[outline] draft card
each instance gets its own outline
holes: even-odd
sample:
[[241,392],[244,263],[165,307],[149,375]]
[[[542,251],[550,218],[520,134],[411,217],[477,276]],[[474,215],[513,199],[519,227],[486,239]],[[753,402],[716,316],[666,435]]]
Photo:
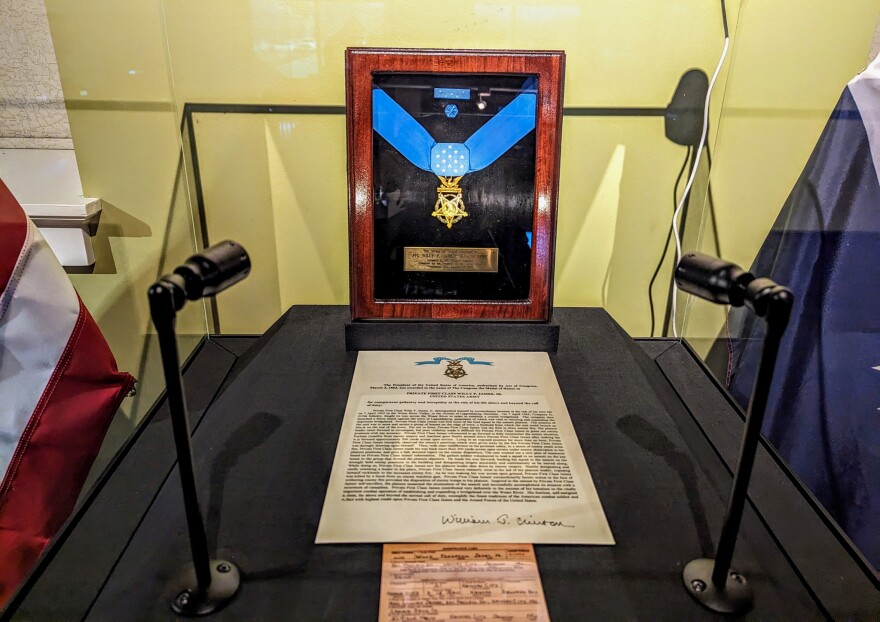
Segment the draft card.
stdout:
[[379,622],[401,622],[415,620],[430,622],[472,622],[496,619],[512,622],[550,622],[532,544],[385,544],[383,551]]

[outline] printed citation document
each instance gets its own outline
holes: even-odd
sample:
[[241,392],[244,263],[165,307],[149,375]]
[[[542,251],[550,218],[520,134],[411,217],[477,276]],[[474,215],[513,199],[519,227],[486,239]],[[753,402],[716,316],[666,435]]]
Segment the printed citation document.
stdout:
[[587,544],[614,544],[612,536],[547,354],[512,352],[450,352],[385,351],[359,353],[316,540],[317,543],[391,542],[467,542]]

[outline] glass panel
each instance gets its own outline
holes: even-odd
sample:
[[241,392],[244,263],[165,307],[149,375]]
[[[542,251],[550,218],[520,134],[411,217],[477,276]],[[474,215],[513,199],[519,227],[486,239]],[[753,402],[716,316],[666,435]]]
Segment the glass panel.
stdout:
[[[156,338],[149,315],[146,292],[149,285],[195,252],[193,226],[180,141],[179,126],[165,53],[160,3],[152,2],[124,5],[95,0],[75,3],[47,0],[46,8],[84,196],[101,198],[103,210],[94,243],[96,262],[93,274],[71,274],[71,279],[108,342],[120,368],[137,377],[137,395],[126,400],[112,422],[88,482],[93,481],[136,428],[165,387]],[[177,320],[178,347],[183,361],[207,333],[205,308],[202,302],[187,303]]]
[[[526,300],[529,294],[532,226],[534,216],[536,77],[494,74],[482,75],[375,73],[373,80],[374,155],[375,293],[376,299]],[[518,138],[511,146],[509,136]]]
[[250,255],[254,267],[249,277],[216,298],[220,332],[227,334],[254,334],[263,332],[292,304],[348,304],[348,257],[345,162],[345,115],[252,112],[232,115],[224,105],[202,107],[192,115],[198,164],[193,178],[200,189],[207,234],[211,243],[229,238],[240,242]]
[[[171,85],[160,2],[117,3],[104,0],[24,0],[0,5],[0,149],[0,174],[41,228],[50,245],[64,237],[82,258],[65,258],[70,279],[113,353],[118,369],[132,374],[137,380],[137,394],[127,396],[108,422],[89,417],[77,420],[77,411],[107,399],[111,386],[100,367],[81,374],[75,363],[96,346],[71,338],[72,357],[62,357],[48,385],[58,406],[71,406],[60,420],[48,421],[49,409],[39,425],[25,428],[22,438],[37,430],[36,457],[45,472],[38,475],[48,481],[55,479],[54,467],[67,468],[65,483],[76,490],[61,491],[36,484],[30,508],[23,509],[27,529],[15,528],[16,536],[4,539],[4,551],[12,554],[0,562],[11,569],[0,586],[0,602],[16,588],[6,581],[28,570],[41,552],[39,546],[66,517],[69,499],[86,497],[155,404],[165,387],[159,351],[148,308],[148,286],[196,251],[193,222],[179,129],[181,123]],[[177,317],[178,353],[184,361],[207,336],[205,305],[191,301]],[[71,212],[84,215],[100,205],[100,216],[80,231],[70,226]],[[90,445],[105,431],[99,453],[90,466]],[[64,447],[51,446],[60,429],[64,431]],[[88,265],[88,242],[93,247],[94,265]],[[31,488],[20,477],[12,487]],[[93,394],[101,388],[105,397],[89,401]],[[63,246],[57,243],[56,255],[63,256]],[[68,462],[57,461],[66,450]]]
[[[217,300],[221,332],[261,332],[291,304],[348,304],[347,202],[344,103],[344,49],[350,46],[498,49],[563,49],[567,55],[553,304],[604,306],[632,336],[662,334],[672,270],[672,241],[664,244],[672,214],[671,195],[687,148],[666,138],[666,108],[682,75],[695,66],[711,75],[724,41],[720,5],[704,2],[675,9],[645,2],[635,13],[627,3],[588,2],[492,3],[456,0],[444,4],[442,24],[436,12],[404,0],[364,3],[287,0],[283,2],[222,0],[218,2],[164,3],[165,24],[178,107],[192,109],[208,239],[238,238],[255,257],[253,276]],[[735,35],[740,2],[727,1],[730,32]],[[454,238],[475,212],[449,229],[435,220],[435,228]],[[420,207],[429,223],[438,185],[431,181],[434,199]],[[688,234],[701,217],[696,207],[688,218]],[[652,287],[653,304],[649,304],[649,288],[657,263],[661,265]],[[720,74],[715,93],[722,93],[727,69]],[[714,128],[721,106],[714,105],[709,125]],[[399,295],[407,272],[387,295]],[[474,247],[491,247],[480,239]]]
[[[743,12],[724,108],[720,116],[710,189],[702,194],[703,207],[699,238],[693,248],[722,257],[759,276],[769,277],[791,289],[796,299],[792,316],[781,347],[763,427],[764,437],[836,521],[871,567],[880,568],[880,443],[877,433],[879,324],[876,319],[880,278],[876,253],[880,246],[880,222],[877,218],[878,188],[876,141],[869,129],[880,109],[875,90],[869,95],[865,85],[874,78],[864,73],[877,23],[877,2],[859,0],[841,5],[815,6],[801,14],[803,21],[797,33],[772,26],[785,21],[783,7],[751,2]],[[766,325],[748,308],[729,309],[700,300],[689,300],[683,334],[744,411],[752,393]]]
[[[102,198],[105,210],[95,240],[95,273],[70,276],[113,349],[120,367],[139,377],[139,391],[116,415],[92,476],[100,472],[142,419],[165,384],[144,293],[148,285],[200,247],[229,237],[243,243],[253,259],[253,275],[211,304],[189,303],[176,323],[182,358],[209,332],[260,334],[292,304],[348,304],[347,202],[343,51],[348,46],[565,49],[567,63],[554,290],[555,306],[603,306],[633,337],[682,335],[744,409],[754,378],[763,325],[747,311],[734,311],[680,294],[670,299],[675,244],[666,236],[678,206],[681,248],[717,255],[791,287],[798,301],[784,347],[763,433],[874,567],[880,567],[880,469],[876,431],[879,330],[876,319],[880,227],[873,216],[880,194],[863,195],[875,182],[872,149],[858,100],[846,84],[863,69],[877,21],[876,0],[853,0],[845,3],[727,2],[732,48],[715,86],[707,139],[701,152],[672,139],[670,108],[679,78],[694,66],[710,77],[722,45],[719,3],[620,3],[560,0],[536,3],[448,0],[439,11],[411,1],[217,0],[127,2],[44,0],[71,136],[50,136],[51,148],[75,149],[84,195]],[[467,175],[461,182],[467,218],[448,226],[430,215],[434,204],[417,205],[393,193],[405,185],[393,177],[406,167],[395,147],[376,141],[376,190],[380,232],[378,263],[408,247],[449,245],[499,249],[499,271],[463,280],[403,270],[386,263],[376,293],[391,298],[419,296],[521,299],[528,272],[530,204],[523,192],[534,175],[534,146],[528,137],[494,169],[474,172],[518,187],[514,216],[498,226],[482,206],[494,197],[467,196]],[[393,97],[448,145],[464,142],[484,115],[527,88],[523,76],[481,76],[477,82],[430,83],[414,101]],[[412,211],[435,227],[425,239],[395,228],[394,217]],[[377,84],[391,92],[431,76],[377,75]],[[471,98],[435,97],[433,88],[468,89]],[[485,111],[478,110],[479,94],[495,89]],[[425,171],[423,187],[436,195],[435,177]],[[692,168],[696,171],[687,197],[682,199]],[[46,89],[36,100],[59,96]],[[828,171],[847,174],[828,182]]]
[[[192,117],[199,165],[193,182],[201,188],[209,240],[236,239],[249,251],[256,267],[250,277],[216,299],[222,333],[261,333],[292,304],[348,304],[348,236],[345,133],[344,111],[330,108],[317,114],[307,107],[288,106],[271,113],[259,105],[254,112],[235,112],[240,106],[200,105]],[[671,334],[671,326],[663,333],[675,249],[671,240],[653,284],[654,329],[652,333],[648,285],[661,258],[673,208],[673,187],[689,151],[663,137],[662,121],[655,116],[564,115],[556,251],[555,306],[602,306],[634,336]],[[687,249],[700,229],[701,211],[699,203],[688,216],[684,234]],[[704,154],[695,183],[697,197],[705,185],[707,160]],[[430,222],[430,205],[418,207],[426,222]],[[681,198],[687,170],[678,183],[677,197]],[[657,185],[639,183],[648,177],[658,179]]]

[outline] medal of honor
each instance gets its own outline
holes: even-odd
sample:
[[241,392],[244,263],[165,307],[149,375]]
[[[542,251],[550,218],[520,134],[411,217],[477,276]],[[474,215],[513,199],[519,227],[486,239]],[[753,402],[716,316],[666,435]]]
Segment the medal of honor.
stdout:
[[464,208],[464,204],[462,198],[462,190],[458,184],[462,177],[443,177],[439,177],[441,185],[437,189],[438,197],[436,202],[434,211],[431,215],[447,225],[450,229],[452,225],[468,215]]
[[[437,320],[437,335],[472,329],[451,326],[460,321],[534,322],[527,330],[543,343],[555,343],[550,319],[562,113],[562,90],[565,54],[557,51],[451,50],[348,48],[345,55],[349,217],[351,325],[347,325],[346,342],[356,349],[368,349],[362,335],[393,335],[395,347],[411,341],[402,331],[412,331],[414,345],[435,332],[412,325],[391,328],[382,324],[395,320]],[[474,362],[458,356],[458,364],[441,362],[438,373],[444,381],[461,382],[479,371]],[[475,338],[482,339],[482,327],[473,327]],[[382,348],[393,344],[383,336]]]
[[413,165],[437,175],[439,182],[432,216],[451,229],[453,224],[468,216],[459,183],[469,173],[485,168],[493,163],[535,128],[536,96],[534,82],[530,81],[519,95],[475,132],[463,143],[438,143],[426,129],[379,87],[372,88],[373,129]]

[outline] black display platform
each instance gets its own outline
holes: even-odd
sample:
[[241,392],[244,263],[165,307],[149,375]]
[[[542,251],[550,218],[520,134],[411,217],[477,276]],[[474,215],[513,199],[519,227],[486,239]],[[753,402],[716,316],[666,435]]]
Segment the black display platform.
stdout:
[[[550,615],[552,620],[708,620],[720,618],[694,604],[681,585],[681,567],[691,559],[712,554],[723,514],[742,420],[683,344],[658,340],[637,344],[601,309],[558,309],[555,315],[560,327],[559,351],[550,357],[617,544],[613,547],[535,546]],[[194,451],[211,547],[241,566],[244,580],[239,597],[211,620],[373,620],[377,618],[381,545],[317,545],[313,544],[357,353],[346,352],[344,337],[347,307],[301,307],[292,309],[241,357],[216,368],[223,338],[203,346],[211,366],[196,356],[185,376],[190,391],[201,390],[194,402]],[[168,579],[188,557],[183,512],[169,426],[160,409],[149,421],[13,601],[5,617],[36,620],[158,620],[175,618],[168,606]],[[756,603],[746,620],[877,619],[880,607],[875,587],[816,509],[762,447],[734,562],[754,586]]]
[[407,321],[380,321],[375,320],[345,323],[346,349],[351,351],[382,350],[430,350],[515,351],[539,351],[555,353],[558,349],[559,335],[559,325],[554,322],[444,322],[411,320]]

